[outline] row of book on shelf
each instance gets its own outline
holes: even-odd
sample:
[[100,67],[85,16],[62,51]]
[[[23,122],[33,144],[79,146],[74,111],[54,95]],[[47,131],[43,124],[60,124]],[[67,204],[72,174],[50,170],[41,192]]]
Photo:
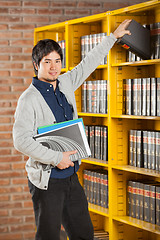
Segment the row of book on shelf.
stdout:
[[[90,51],[98,44],[104,39],[107,34],[105,33],[96,33],[98,34],[94,34],[86,35],[81,37],[81,59],[83,60],[89,51]],[[107,64],[107,54],[101,64],[102,65]]]
[[134,218],[135,218],[158,225],[160,226],[160,183],[156,182],[139,181],[135,181],[129,180],[128,182],[127,193],[128,215]]
[[160,171],[160,132],[156,131],[135,130],[130,130],[129,133],[129,165],[137,167],[150,169],[158,171]]
[[103,126],[85,125],[85,130],[88,141],[91,151],[91,157],[94,158],[102,160],[106,162],[107,160],[108,162],[108,128],[107,126]]
[[85,169],[83,173],[84,189],[88,202],[105,208],[108,208],[108,173],[100,170],[98,171],[97,169],[96,171],[92,170]]
[[123,109],[122,113],[128,115],[149,116],[160,116],[160,78],[138,78],[134,79],[123,79]]
[[82,112],[97,113],[107,113],[107,80],[98,80],[92,81],[88,80],[90,81],[85,81],[82,86]]

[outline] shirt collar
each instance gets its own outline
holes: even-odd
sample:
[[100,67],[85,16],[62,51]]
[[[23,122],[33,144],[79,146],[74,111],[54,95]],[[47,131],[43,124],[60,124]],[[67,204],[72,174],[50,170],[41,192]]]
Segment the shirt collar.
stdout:
[[[51,84],[52,85],[53,84],[39,80],[37,77],[33,77],[32,82],[32,83],[36,88],[43,89],[44,90],[49,88]],[[59,81],[57,78],[57,88],[59,84]]]

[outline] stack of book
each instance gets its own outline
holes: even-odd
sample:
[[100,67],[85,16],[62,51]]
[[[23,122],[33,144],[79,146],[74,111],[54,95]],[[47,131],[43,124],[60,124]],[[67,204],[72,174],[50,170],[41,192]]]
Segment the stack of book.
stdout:
[[102,230],[95,230],[94,233],[94,240],[109,240],[109,233]]
[[[81,59],[83,60],[89,51],[91,51],[96,45],[100,43],[107,34],[105,33],[97,33],[99,34],[94,34],[82,36],[81,39]],[[101,64],[102,65],[107,64],[107,54],[106,56]]]
[[108,173],[101,171],[97,171],[89,170],[85,169],[83,173],[84,186],[84,190],[88,201],[89,202],[96,205],[106,208],[108,208]]
[[82,86],[82,112],[97,113],[107,113],[107,80],[96,80],[94,81],[86,81]]
[[96,126],[92,125],[94,126],[85,126],[85,128],[86,134],[91,151],[91,157],[94,158],[106,161],[108,161],[108,127],[106,126]]
[[156,131],[133,130],[130,130],[129,133],[129,165],[137,167],[143,167],[149,169],[160,171],[160,132]]
[[123,114],[129,115],[148,116],[160,116],[160,78],[138,78],[134,79],[124,79],[123,82],[123,111],[122,109]]
[[43,126],[38,128],[38,133],[34,138],[35,140],[44,146],[51,149],[55,151],[65,152],[68,151],[76,150],[78,151],[74,155],[70,155],[70,157],[71,161],[75,161],[80,160],[83,158],[88,158],[91,154],[90,148],[88,142],[82,118],[78,119],[72,120],[58,123],[47,126]]
[[129,182],[128,180],[127,197],[128,207],[127,211],[129,216],[148,222],[155,224],[160,226],[160,183],[156,182],[143,181],[134,181],[130,180]]

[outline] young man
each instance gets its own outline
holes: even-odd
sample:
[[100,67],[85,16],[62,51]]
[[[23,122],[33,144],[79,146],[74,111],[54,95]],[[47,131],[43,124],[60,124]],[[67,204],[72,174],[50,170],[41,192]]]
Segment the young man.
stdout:
[[33,77],[32,83],[19,99],[15,115],[15,122],[13,128],[13,137],[15,149],[30,157],[26,164],[26,168],[28,175],[28,182],[30,191],[32,195],[37,231],[35,240],[59,240],[61,224],[63,225],[68,235],[70,240],[93,240],[93,228],[89,214],[87,201],[83,189],[80,184],[76,173],[79,167],[78,161],[73,163],[69,158],[71,154],[75,154],[76,150],[68,152],[57,152],[47,148],[34,140],[34,137],[37,133],[37,127],[78,118],[77,113],[75,97],[74,93],[78,87],[82,85],[89,75],[94,71],[117,40],[125,34],[131,34],[125,29],[131,20],[125,20],[113,33],[108,36],[86,56],[84,60],[79,63],[73,70],[61,75],[62,51],[58,44],[54,40],[47,39],[39,41],[32,51],[32,59],[36,77]]

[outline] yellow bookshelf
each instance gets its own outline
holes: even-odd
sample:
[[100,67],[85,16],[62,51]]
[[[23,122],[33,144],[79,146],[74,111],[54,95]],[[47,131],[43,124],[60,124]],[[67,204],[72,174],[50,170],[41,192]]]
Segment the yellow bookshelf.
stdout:
[[[83,169],[102,169],[108,171],[109,181],[109,210],[89,203],[89,209],[95,230],[103,229],[109,232],[110,240],[160,240],[160,227],[156,225],[127,216],[127,181],[130,179],[140,180],[145,179],[155,180],[160,182],[160,173],[152,170],[134,167],[128,165],[128,133],[130,129],[137,129],[160,130],[160,117],[145,116],[131,116],[122,114],[123,100],[123,79],[132,78],[155,77],[160,77],[160,59],[151,59],[134,62],[126,62],[126,56],[127,52],[120,45],[115,44],[108,54],[107,64],[99,66],[96,70],[87,80],[97,80],[102,79],[108,81],[109,90],[108,99],[108,114],[83,113],[81,109],[81,87],[75,92],[79,117],[82,117],[85,125],[99,125],[108,126],[108,162],[92,158],[82,159],[82,163],[78,174],[80,181],[83,187]],[[107,32],[108,35],[126,18],[135,20],[142,24],[150,24],[156,22],[160,22],[160,0],[152,0],[147,2],[134,5],[124,8],[95,15],[72,20],[43,27],[36,28],[34,32],[34,43],[36,44],[39,39],[50,38],[57,41],[62,40],[66,40],[66,68],[62,69],[62,73],[72,69],[81,61],[81,45],[80,40],[82,36],[96,33]]]

